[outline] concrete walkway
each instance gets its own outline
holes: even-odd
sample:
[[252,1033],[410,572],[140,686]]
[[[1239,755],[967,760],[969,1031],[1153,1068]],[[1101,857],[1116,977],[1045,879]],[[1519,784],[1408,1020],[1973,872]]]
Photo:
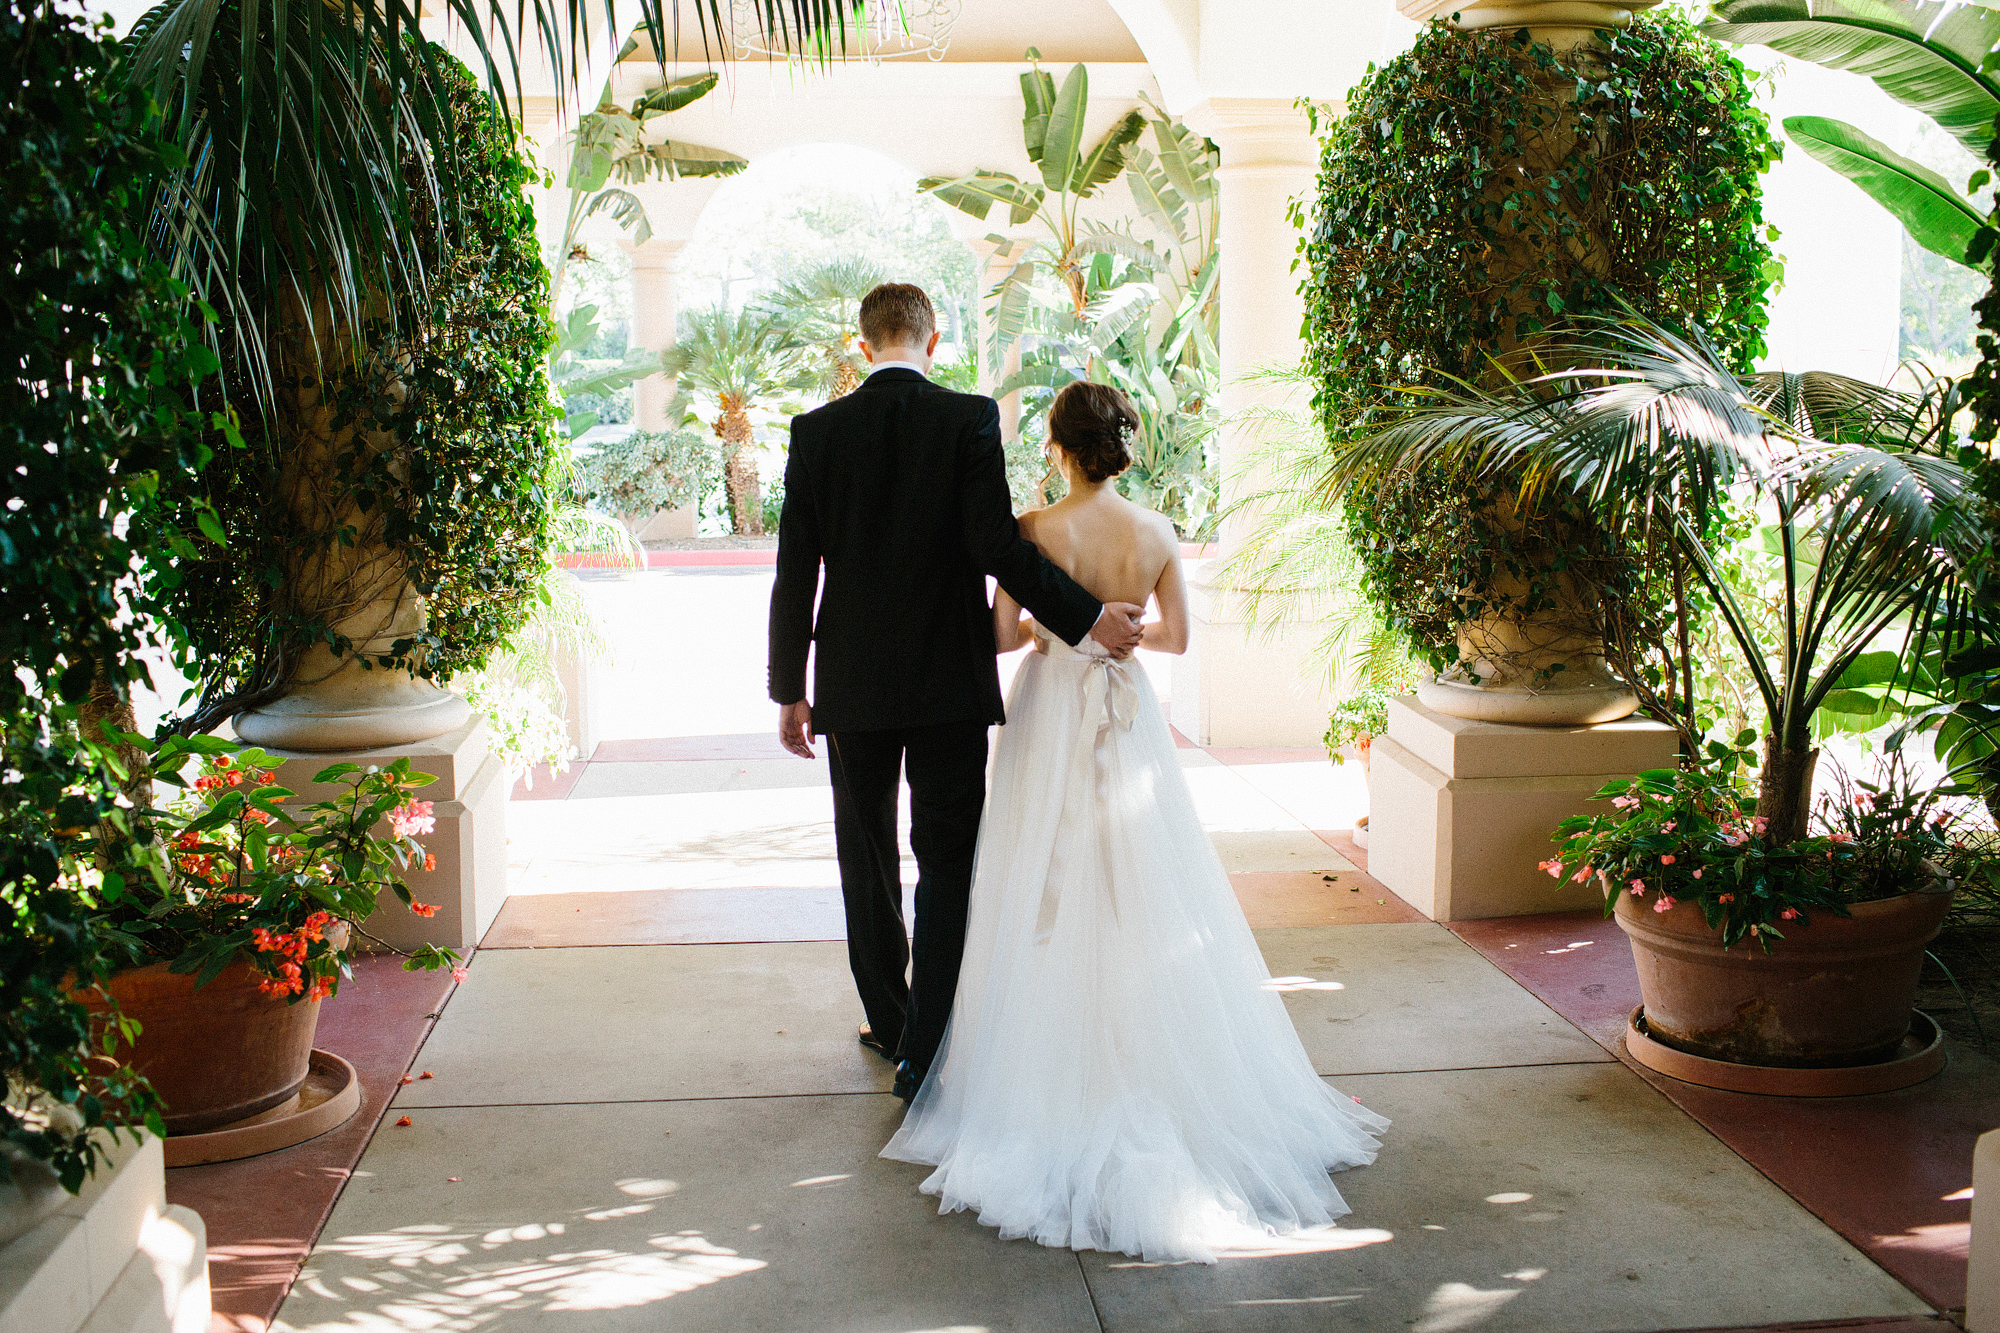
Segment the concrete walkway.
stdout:
[[510,807],[516,893],[455,991],[321,1233],[274,1327],[298,1330],[864,1330],[892,1333],[1214,1330],[1685,1330],[1818,1321],[1934,1319],[1928,1305],[1469,943],[1388,896],[1339,850],[1361,800],[1360,774],[1302,754],[1181,753],[1200,808],[1319,1072],[1394,1121],[1378,1162],[1338,1180],[1355,1211],[1337,1228],[1209,1265],[1164,1265],[1001,1240],[963,1213],[943,1218],[917,1189],[925,1169],[876,1157],[900,1116],[887,1065],[855,1043],[859,1009],[846,969],[824,765],[770,754],[758,631],[767,572],[684,571],[594,580],[592,596],[625,612],[614,689],[629,700],[626,732],[557,792]]

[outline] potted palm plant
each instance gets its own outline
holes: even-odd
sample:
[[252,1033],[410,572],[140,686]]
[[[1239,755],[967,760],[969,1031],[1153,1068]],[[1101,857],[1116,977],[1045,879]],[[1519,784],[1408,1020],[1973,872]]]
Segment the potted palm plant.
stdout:
[[[1600,521],[1658,554],[1702,591],[1745,659],[1767,716],[1755,793],[1739,779],[1755,732],[1684,753],[1682,769],[1643,774],[1632,787],[1607,788],[1622,816],[1566,825],[1564,852],[1545,866],[1559,876],[1606,876],[1609,904],[1634,944],[1651,1032],[1692,1053],[1739,1063],[1792,1067],[1868,1063],[1903,1036],[1922,952],[1949,907],[1949,884],[1935,872],[1856,876],[1838,845],[1808,836],[1817,761],[1811,719],[1868,653],[1897,638],[1914,648],[1958,591],[1957,556],[1977,538],[1966,474],[1952,456],[1948,426],[1958,401],[1948,380],[1911,395],[1832,375],[1735,375],[1699,334],[1686,339],[1639,320],[1592,324],[1596,340],[1565,348],[1560,360],[1577,368],[1490,389],[1460,386],[1364,440],[1334,447],[1325,483],[1332,495],[1354,497],[1398,474],[1449,466],[1484,474],[1513,468],[1537,485],[1566,487],[1585,500]],[[1774,528],[1784,557],[1783,613],[1770,631],[1739,599],[1723,569],[1718,529],[1729,505],[1755,507]],[[1827,987],[1865,967],[1889,976],[1847,1019],[1828,1030]],[[1691,590],[1677,590],[1673,615],[1681,627],[1693,615]]]

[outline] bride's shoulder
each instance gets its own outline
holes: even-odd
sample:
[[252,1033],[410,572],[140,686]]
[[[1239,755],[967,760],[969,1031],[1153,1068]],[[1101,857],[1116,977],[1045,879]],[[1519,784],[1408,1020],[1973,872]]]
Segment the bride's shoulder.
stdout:
[[1150,537],[1165,537],[1171,540],[1177,540],[1177,534],[1170,519],[1158,511],[1124,497],[1120,497],[1126,507],[1127,514],[1141,532]]

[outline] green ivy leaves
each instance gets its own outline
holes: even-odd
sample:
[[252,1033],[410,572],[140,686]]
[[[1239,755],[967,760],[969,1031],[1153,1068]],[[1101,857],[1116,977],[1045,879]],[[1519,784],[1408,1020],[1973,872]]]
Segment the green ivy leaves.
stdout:
[[[1763,350],[1764,302],[1772,259],[1758,204],[1760,175],[1782,150],[1751,98],[1744,66],[1677,16],[1651,17],[1562,57],[1516,32],[1457,33],[1434,22],[1407,53],[1373,71],[1351,94],[1345,115],[1326,128],[1316,200],[1293,211],[1302,232],[1308,370],[1317,387],[1314,403],[1332,440],[1358,439],[1409,402],[1407,389],[1535,372],[1533,349],[1570,320],[1630,307],[1670,325],[1700,325],[1735,364],[1746,369]],[[1419,478],[1345,511],[1372,595],[1393,623],[1440,663],[1456,655],[1452,626],[1494,603],[1493,577],[1527,576],[1530,601],[1547,573],[1522,543],[1479,515],[1500,494],[1473,494],[1452,478]],[[1560,503],[1533,522],[1568,526],[1576,560],[1615,580],[1617,555],[1581,510],[1565,518]]]

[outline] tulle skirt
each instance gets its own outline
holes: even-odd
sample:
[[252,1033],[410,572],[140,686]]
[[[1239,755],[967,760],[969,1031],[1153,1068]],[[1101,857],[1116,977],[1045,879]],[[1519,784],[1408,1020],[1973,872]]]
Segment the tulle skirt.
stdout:
[[1141,669],[1055,644],[1024,662],[1012,689],[979,846],[963,967],[949,1029],[932,1070],[883,1156],[937,1166],[920,1188],[939,1197],[941,1213],[970,1208],[1006,1238],[1029,1237],[1045,1245],[1124,1252],[1151,1261],[1214,1260],[1220,1251],[1325,1224],[1349,1212],[1328,1172],[1373,1161],[1386,1121],[1328,1086],[1311,1066],[1196,812],[1159,705]]

